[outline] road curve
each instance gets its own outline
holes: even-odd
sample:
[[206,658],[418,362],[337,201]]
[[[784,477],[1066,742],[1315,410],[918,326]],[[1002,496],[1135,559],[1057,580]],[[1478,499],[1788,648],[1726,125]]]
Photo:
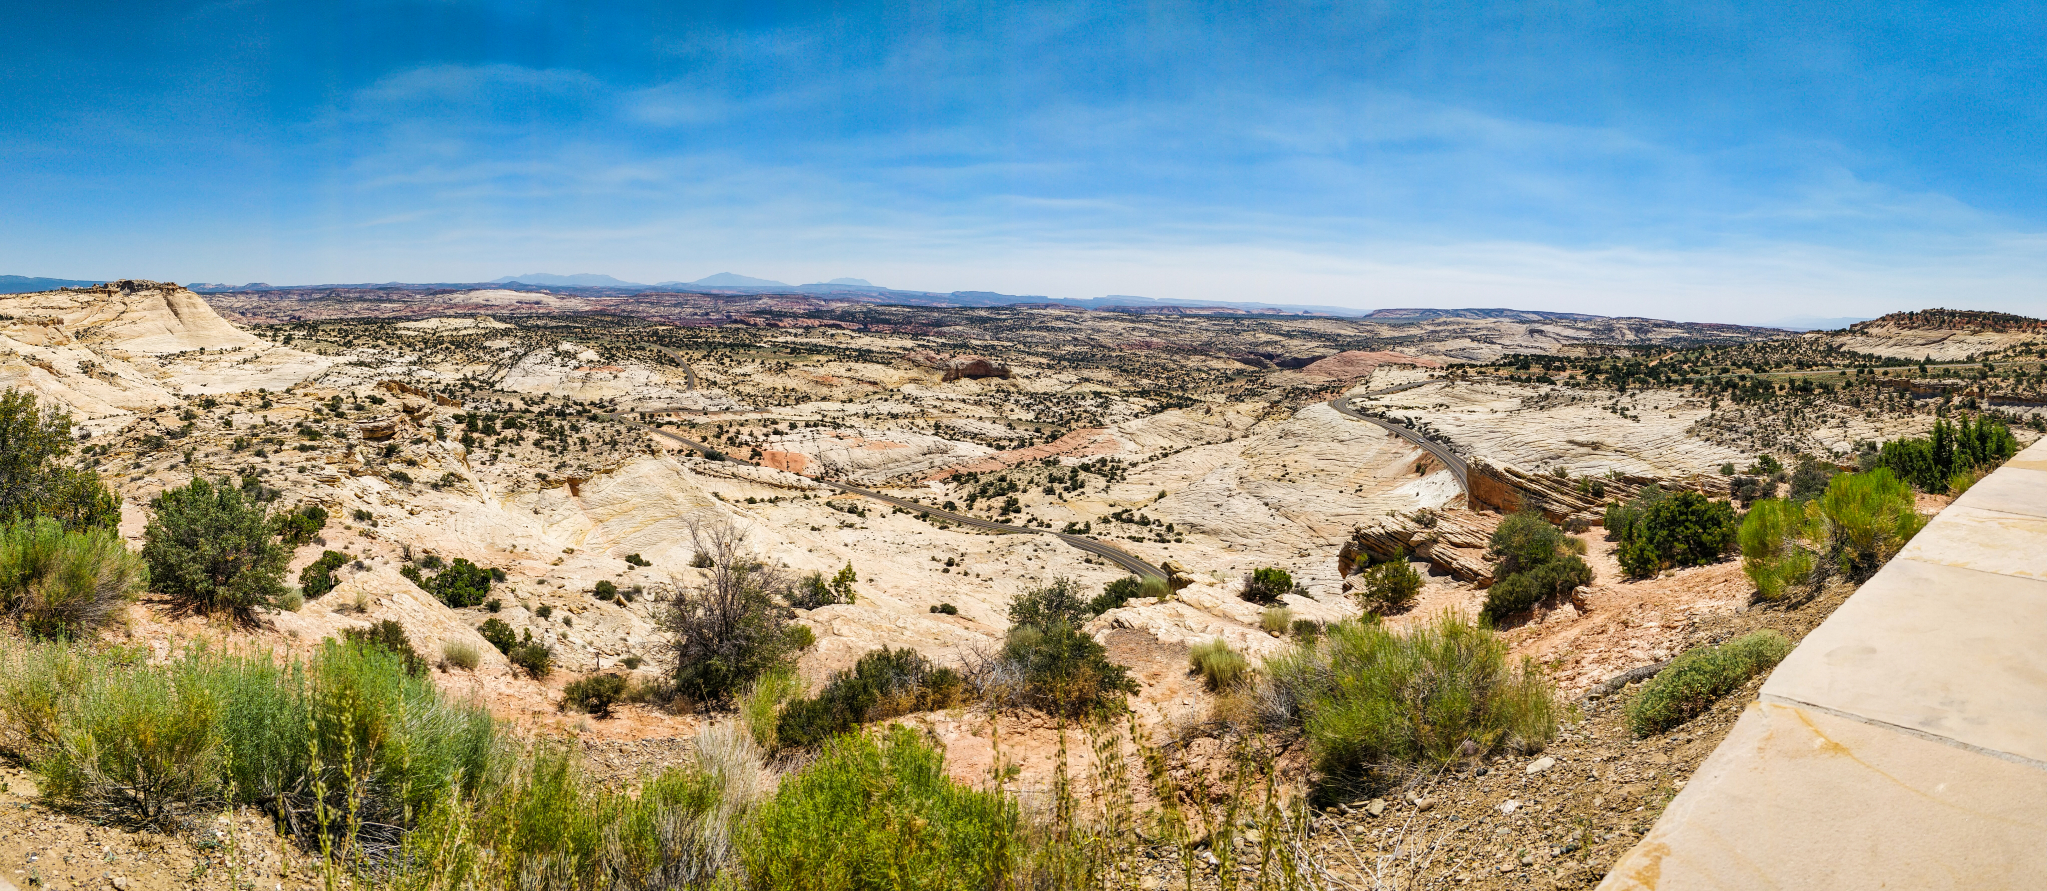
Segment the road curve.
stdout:
[[[969,515],[928,506],[915,501],[833,481],[814,479],[816,483],[844,492],[876,500],[903,509],[967,526],[996,532],[1018,534],[1051,534],[1077,549],[1105,558],[1139,577],[1166,579],[1166,572],[1115,546],[1088,537],[996,522]],[[611,419],[635,426],[671,440],[707,456],[723,454],[707,445],[669,431],[631,421],[620,415],[611,415]],[[741,463],[752,464],[724,454],[723,459]]]
[[[1413,429],[1359,412],[1350,405],[1352,397],[1346,395],[1332,399],[1327,403],[1331,408],[1348,417],[1377,425],[1405,439],[1430,453],[1450,469],[1469,502],[1471,498],[1467,463],[1446,445],[1433,441]],[[1361,395],[1367,397],[1384,395],[1415,388],[1429,382],[1423,380],[1367,392]]]

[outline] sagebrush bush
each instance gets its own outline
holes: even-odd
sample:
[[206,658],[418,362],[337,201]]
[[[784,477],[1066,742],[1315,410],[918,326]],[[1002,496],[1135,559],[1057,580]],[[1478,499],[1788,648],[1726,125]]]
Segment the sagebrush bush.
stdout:
[[763,751],[774,751],[780,747],[777,731],[782,704],[801,696],[805,687],[793,666],[783,665],[763,673],[748,688],[738,701],[738,719]]
[[54,519],[39,517],[0,528],[0,614],[30,636],[67,638],[88,635],[114,622],[145,581],[146,569],[114,530],[95,527],[70,532]]
[[160,493],[151,502],[153,515],[146,529],[141,555],[149,567],[149,589],[165,596],[172,612],[181,615],[223,615],[246,625],[257,621],[257,609],[273,607],[284,590],[283,575],[290,553],[275,537],[264,505],[246,497],[240,488],[196,477],[185,486]]
[[1446,762],[1460,757],[1467,740],[1481,756],[1501,749],[1534,750],[1554,739],[1561,708],[1552,689],[1532,659],[1512,660],[1504,641],[1489,630],[1448,611],[1432,621],[1406,631],[1393,631],[1375,622],[1348,621],[1329,626],[1320,643],[1298,645],[1266,663],[1263,699],[1268,720],[1301,725],[1314,750],[1323,780],[1335,787],[1374,783],[1403,774],[1410,765]]
[[975,684],[982,697],[997,705],[1034,708],[1054,716],[1077,717],[1113,710],[1122,704],[1122,694],[1137,692],[1137,686],[1124,667],[1110,660],[1103,645],[1065,621],[1056,620],[1045,626],[1017,625],[1009,631],[999,652],[975,670]]
[[1830,482],[1827,492],[1817,500],[1819,512],[1827,527],[1829,555],[1838,571],[1851,582],[1860,583],[1875,573],[1925,525],[1926,520],[1915,512],[1913,490],[1882,467],[1867,473],[1838,475]]
[[424,675],[428,666],[426,661],[414,648],[404,627],[398,621],[386,619],[364,626],[343,629],[343,639],[359,644],[380,649],[397,658],[408,673],[416,677]]
[[1709,709],[1715,701],[1778,664],[1792,649],[1791,641],[1775,630],[1763,630],[1737,637],[1719,646],[1695,648],[1684,653],[1650,680],[1624,709],[1629,726],[1640,737],[1670,729]]
[[1793,589],[1807,582],[1813,571],[1815,553],[1808,544],[1825,535],[1812,516],[1818,510],[1799,503],[1775,499],[1765,499],[1754,503],[1744,518],[1738,535],[1743,561],[1743,569],[1763,600],[1780,601]]
[[585,676],[569,683],[563,688],[563,707],[571,707],[601,718],[609,717],[614,706],[626,697],[628,685],[627,679],[621,674],[600,673]]
[[1235,689],[1251,679],[1251,670],[1248,660],[1241,654],[1231,649],[1224,640],[1217,638],[1192,645],[1189,657],[1190,671],[1200,676],[1209,690],[1219,692]]
[[448,641],[443,644],[443,658],[448,664],[465,671],[473,671],[480,664],[481,654],[474,645],[465,641]]
[[1067,577],[1056,577],[1049,583],[1033,589],[1015,598],[1008,611],[1012,625],[1019,626],[1044,627],[1056,622],[1064,622],[1074,627],[1080,627],[1100,613],[1094,609],[1095,599],[1088,598],[1079,583]]
[[897,726],[881,733],[844,735],[829,742],[815,763],[784,779],[772,797],[758,806],[739,839],[739,857],[747,889],[762,891],[809,891],[813,889],[897,888],[970,891],[1004,886],[1019,852],[1020,812],[1011,798],[955,782],[946,773],[943,754],[910,728]]
[[1368,609],[1379,612],[1391,612],[1406,608],[1416,599],[1423,585],[1423,578],[1405,559],[1387,561],[1365,571],[1365,584],[1358,594]]
[[1282,596],[1293,591],[1294,581],[1290,573],[1283,569],[1272,567],[1262,567],[1254,570],[1244,577],[1242,590],[1239,594],[1243,599],[1254,603],[1267,604],[1278,603]]
[[777,745],[787,747],[809,747],[858,726],[896,716],[946,708],[963,702],[966,696],[965,681],[956,670],[934,665],[914,650],[884,648],[862,656],[850,670],[835,673],[815,697],[794,700],[782,709],[775,731]]

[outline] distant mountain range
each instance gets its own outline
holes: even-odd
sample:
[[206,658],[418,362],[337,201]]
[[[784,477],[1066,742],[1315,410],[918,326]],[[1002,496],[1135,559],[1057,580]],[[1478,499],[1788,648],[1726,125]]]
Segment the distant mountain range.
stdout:
[[15,275],[0,275],[0,293],[32,293],[53,290],[65,287],[85,287],[101,283],[101,281],[71,280],[41,277],[27,277]]
[[[1029,305],[1146,314],[1296,314],[1359,318],[1392,324],[1449,318],[1494,319],[1513,321],[1587,321],[1606,317],[1586,314],[1500,308],[1390,308],[1371,310],[1351,307],[1110,295],[1097,298],[1078,299],[979,291],[930,292],[887,288],[855,277],[835,278],[825,282],[795,285],[722,271],[691,282],[673,281],[645,284],[594,273],[571,274],[535,273],[501,277],[488,282],[407,283],[398,282],[288,286],[291,290],[320,289],[397,289],[462,290],[497,286],[520,290],[550,290],[593,297],[629,297],[639,293],[667,292],[760,295],[822,295],[885,304],[986,307]],[[68,286],[86,286],[97,282],[0,275],[0,293],[22,293]],[[1766,326],[1794,330],[1839,329],[1861,319],[1802,316],[1778,320]],[[241,285],[194,283],[187,286],[196,292],[211,293],[287,290],[283,287],[258,282]]]

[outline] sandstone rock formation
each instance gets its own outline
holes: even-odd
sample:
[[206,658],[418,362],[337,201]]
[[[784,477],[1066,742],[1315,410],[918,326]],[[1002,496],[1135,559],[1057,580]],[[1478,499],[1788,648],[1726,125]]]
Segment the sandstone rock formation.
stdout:
[[321,374],[331,363],[324,358],[271,344],[234,327],[219,316],[195,293],[171,283],[125,280],[85,288],[0,296],[0,386],[25,389],[69,407],[82,420],[121,418],[135,411],[178,404],[180,395],[284,388]]
[[1008,365],[980,356],[964,356],[944,357],[927,350],[918,350],[905,354],[904,358],[914,364],[943,372],[942,380],[948,382],[963,379],[999,378],[1008,379],[1013,376],[1012,370]]

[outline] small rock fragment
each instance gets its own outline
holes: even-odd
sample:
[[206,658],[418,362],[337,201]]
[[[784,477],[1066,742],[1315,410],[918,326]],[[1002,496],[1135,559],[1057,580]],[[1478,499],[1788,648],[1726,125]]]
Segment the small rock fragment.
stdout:
[[1366,805],[1366,809],[1369,814],[1374,817],[1382,816],[1387,806],[1387,802],[1383,799],[1379,799],[1375,798]]
[[1517,800],[1508,800],[1497,807],[1504,814],[1512,814],[1521,807],[1521,803]]
[[1556,764],[1555,758],[1548,756],[1544,756],[1529,764],[1526,769],[1527,774],[1532,775],[1540,773],[1548,769]]

